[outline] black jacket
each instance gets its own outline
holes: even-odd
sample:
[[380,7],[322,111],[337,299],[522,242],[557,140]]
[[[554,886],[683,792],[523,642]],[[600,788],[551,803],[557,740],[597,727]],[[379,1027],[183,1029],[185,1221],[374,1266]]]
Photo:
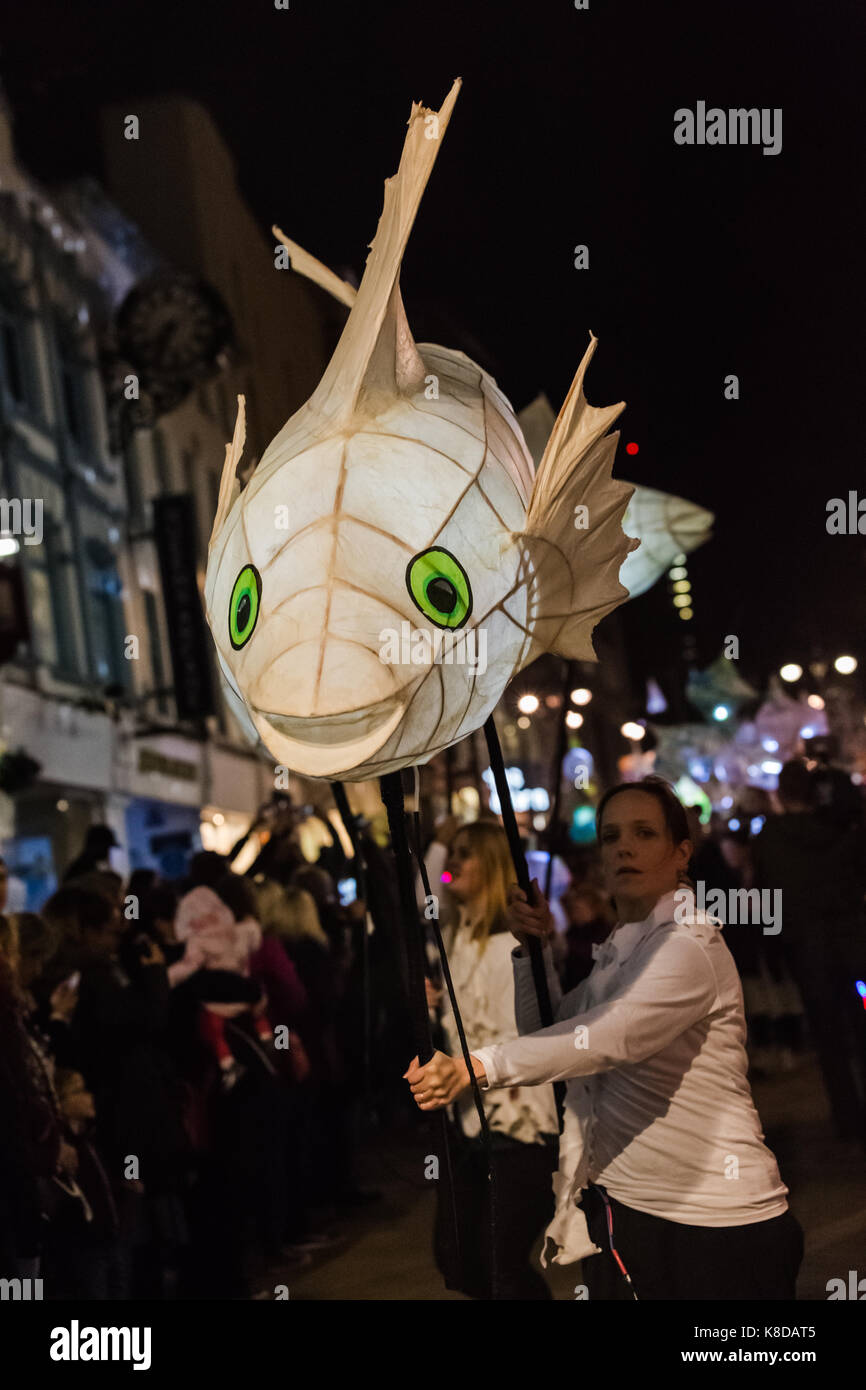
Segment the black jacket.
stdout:
[[79,998],[71,1028],[72,1049],[96,1101],[98,1138],[113,1178],[119,1177],[118,1167],[130,1154],[139,1157],[141,1178],[147,1187],[156,1188],[180,1166],[189,1146],[183,1124],[183,1091],[169,1048],[169,986],[164,965],[145,967],[132,982],[114,961],[106,958],[82,959]]
[[866,838],[860,821],[844,829],[823,819],[818,812],[790,812],[769,818],[753,844],[756,886],[762,889],[781,889],[784,930],[796,932],[811,931],[823,922],[854,919],[862,912],[866,878]]

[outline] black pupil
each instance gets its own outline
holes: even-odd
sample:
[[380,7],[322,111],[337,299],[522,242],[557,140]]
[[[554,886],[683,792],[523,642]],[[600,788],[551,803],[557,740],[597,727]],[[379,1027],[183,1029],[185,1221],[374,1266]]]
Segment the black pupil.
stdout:
[[238,602],[236,619],[238,630],[242,632],[247,626],[249,622],[251,611],[251,598],[249,592],[245,591],[241,596]]
[[455,587],[451,581],[443,577],[435,577],[428,584],[426,588],[426,594],[429,600],[436,609],[442,613],[448,614],[452,613],[458,602],[458,595]]

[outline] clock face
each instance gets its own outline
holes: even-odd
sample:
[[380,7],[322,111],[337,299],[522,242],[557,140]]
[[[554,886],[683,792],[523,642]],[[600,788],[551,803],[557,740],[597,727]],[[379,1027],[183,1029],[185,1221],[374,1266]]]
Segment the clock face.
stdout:
[[162,376],[193,376],[210,368],[228,340],[230,328],[229,317],[216,292],[208,285],[195,277],[182,274],[167,274],[148,280],[135,287],[126,298],[118,314],[118,341],[122,352],[134,366]]

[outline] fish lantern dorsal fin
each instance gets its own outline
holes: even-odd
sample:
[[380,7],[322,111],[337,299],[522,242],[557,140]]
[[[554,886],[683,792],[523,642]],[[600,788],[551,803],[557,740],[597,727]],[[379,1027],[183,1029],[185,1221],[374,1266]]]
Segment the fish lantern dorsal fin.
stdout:
[[423,386],[426,369],[418,351],[406,317],[399,286],[399,280],[395,280],[384,318],[356,398],[356,408],[375,414],[382,396],[392,397],[396,394],[410,394]]
[[[395,391],[409,393],[422,386],[426,371],[407,321],[397,278],[362,384],[362,395],[371,394],[379,387],[392,396]],[[279,227],[273,225],[272,232],[290,253],[292,270],[317,284],[334,298],[351,309],[357,300],[358,290],[347,281],[343,280],[283,233]]]
[[406,392],[423,383],[424,368],[407,323],[399,288],[400,267],[414,220],[461,86],[457,78],[438,112],[414,102],[397,174],[386,180],[383,210],[351,312],[330,362],[309,403],[310,409],[334,422],[347,421],[371,394]]

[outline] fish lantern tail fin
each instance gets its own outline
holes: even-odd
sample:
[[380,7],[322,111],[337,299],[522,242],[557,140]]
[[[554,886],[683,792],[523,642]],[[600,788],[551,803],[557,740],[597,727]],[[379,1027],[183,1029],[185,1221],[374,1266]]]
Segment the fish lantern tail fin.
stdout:
[[626,556],[641,543],[623,533],[622,519],[634,489],[611,476],[619,433],[605,433],[624,408],[625,402],[601,409],[587,404],[583,389],[584,377],[598,342],[593,334],[556,421],[538,467],[523,534],[532,575],[530,587],[534,639],[523,665],[547,650],[573,660],[596,660],[591,633],[600,619],[630,596],[618,577]]
[[238,395],[238,410],[232,442],[226,444],[226,455],[221,476],[216,513],[208,546],[209,553],[230,511],[241,490],[240,483],[237,477],[237,467],[242,455],[246,437],[245,408],[245,396]]
[[[327,369],[309,402],[310,410],[337,424],[347,421],[359,408],[374,407],[373,396],[412,392],[423,385],[425,370],[407,323],[399,288],[400,267],[414,220],[461,86],[457,78],[438,112],[413,103],[398,172],[386,181],[383,210],[350,315]],[[322,284],[318,274],[309,274],[319,264],[302,252],[297,269]],[[329,281],[323,286],[332,293],[341,284],[334,275],[337,286]],[[337,294],[348,304],[348,296]]]

